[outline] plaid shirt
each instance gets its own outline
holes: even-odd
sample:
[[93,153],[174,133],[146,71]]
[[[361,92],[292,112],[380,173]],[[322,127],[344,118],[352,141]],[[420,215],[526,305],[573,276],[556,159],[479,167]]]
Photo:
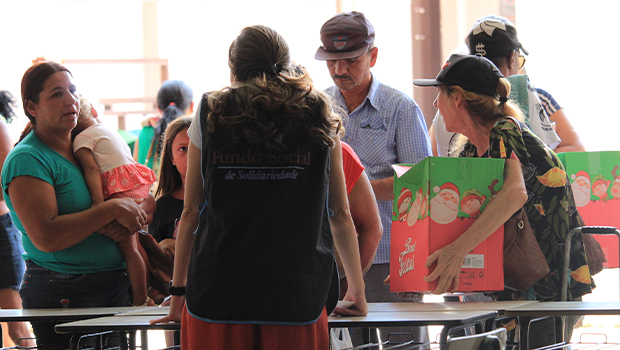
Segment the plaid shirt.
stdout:
[[[397,90],[381,83],[373,76],[369,93],[364,102],[352,112],[348,111],[342,95],[334,85],[325,91],[350,115],[343,122],[346,130],[343,140],[349,144],[360,158],[370,180],[376,180],[395,176],[391,165],[399,163],[414,164],[432,154],[428,133],[423,115],[416,103],[412,98]],[[377,201],[383,227],[383,236],[380,242],[374,262],[376,264],[389,263],[390,257],[390,235],[393,207],[393,201]]]

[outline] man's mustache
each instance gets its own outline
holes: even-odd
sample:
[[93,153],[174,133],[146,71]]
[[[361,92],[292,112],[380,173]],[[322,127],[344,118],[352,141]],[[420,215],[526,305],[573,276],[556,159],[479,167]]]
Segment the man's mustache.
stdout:
[[353,80],[351,76],[345,75],[334,75],[333,78],[336,79],[342,79]]

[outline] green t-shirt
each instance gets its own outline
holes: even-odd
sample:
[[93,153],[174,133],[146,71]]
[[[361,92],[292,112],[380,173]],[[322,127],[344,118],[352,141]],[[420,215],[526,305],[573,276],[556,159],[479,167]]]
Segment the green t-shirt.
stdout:
[[80,168],[44,144],[32,132],[27,136],[8,154],[3,167],[1,177],[4,196],[16,226],[22,233],[22,240],[25,253],[23,257],[47,269],[63,273],[79,274],[84,273],[93,273],[124,269],[125,263],[115,242],[101,234],[95,232],[79,243],[63,250],[51,253],[47,253],[37,249],[30,239],[13,207],[8,191],[11,181],[15,178],[21,176],[31,176],[42,180],[52,185],[55,192],[59,215],[68,214],[83,211],[90,208],[92,204],[91,197]]
[[[155,132],[155,129],[151,126],[146,126],[148,127],[143,127],[139,135],[138,140],[139,145],[138,148],[138,163],[145,165],[150,168],[154,170],[154,161],[155,157],[152,155],[147,159],[148,154],[150,149]],[[158,145],[154,145],[155,147]]]

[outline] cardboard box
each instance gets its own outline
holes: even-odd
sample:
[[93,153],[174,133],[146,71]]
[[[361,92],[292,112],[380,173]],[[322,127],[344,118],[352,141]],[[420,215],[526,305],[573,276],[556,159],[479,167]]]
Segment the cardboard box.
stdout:
[[[602,152],[570,152],[557,154],[563,163],[570,180],[577,208],[588,226],[607,226],[620,227],[620,151],[606,151]],[[604,268],[615,268],[619,267],[618,237],[614,235],[592,235],[600,243],[607,259]]]
[[[458,158],[428,157],[416,165],[395,165],[393,221],[391,228],[390,287],[392,292],[414,291],[419,292],[429,292],[436,288],[437,282],[427,283],[421,278],[430,274],[434,266],[429,269],[425,267],[427,257],[438,249],[452,242],[469,227],[480,214],[494,195],[503,185],[504,160],[483,158]],[[504,289],[503,268],[503,225],[468,255],[461,271],[458,291],[491,291]]]

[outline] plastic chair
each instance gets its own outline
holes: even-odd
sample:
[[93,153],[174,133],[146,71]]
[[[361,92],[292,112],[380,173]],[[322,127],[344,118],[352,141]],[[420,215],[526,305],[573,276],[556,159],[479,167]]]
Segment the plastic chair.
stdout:
[[571,230],[568,234],[565,241],[564,262],[562,277],[561,301],[567,301],[568,279],[569,269],[569,265],[571,246],[571,240],[574,234],[580,233],[584,233],[602,235],[617,235],[619,240],[619,249],[620,247],[620,231],[616,227],[602,226],[585,226],[583,227],[578,227]]
[[[564,258],[562,274],[562,280],[561,301],[567,301],[568,297],[568,276],[570,272],[569,266],[571,247],[571,240],[574,235],[578,233],[582,233],[602,235],[616,235],[618,238],[619,250],[620,248],[620,232],[616,227],[602,226],[584,226],[571,229],[567,235],[565,243]],[[566,327],[566,316],[562,316],[562,320],[561,329],[562,329],[561,340],[562,342],[566,341],[564,338]]]
[[506,346],[507,330],[504,328],[499,328],[492,331],[478,334],[460,337],[448,338],[446,346],[447,350],[505,350]]
[[[389,333],[387,342],[377,343],[365,344],[354,347],[347,348],[342,350],[421,350],[430,345],[430,343],[418,343],[414,341],[414,336],[410,333]],[[397,342],[392,341],[392,336],[403,336],[412,338],[409,341]]]

